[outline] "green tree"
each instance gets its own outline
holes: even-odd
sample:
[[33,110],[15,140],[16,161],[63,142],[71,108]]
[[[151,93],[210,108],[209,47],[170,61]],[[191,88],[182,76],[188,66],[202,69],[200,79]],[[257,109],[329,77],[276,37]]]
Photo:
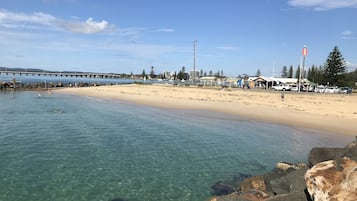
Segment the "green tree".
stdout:
[[324,70],[325,84],[327,84],[333,86],[338,86],[343,79],[346,72],[346,64],[342,55],[337,46],[335,46],[333,50],[330,52],[328,57],[324,66]]
[[287,68],[286,66],[283,66],[281,74],[282,79],[283,78],[287,78],[288,77],[288,73]]
[[179,81],[180,80],[184,80],[185,78],[185,66],[182,66],[182,68],[177,77]]
[[288,72],[288,78],[293,78],[293,67],[291,64]]
[[209,76],[212,77],[213,75],[213,73],[211,69],[209,72]]
[[316,83],[322,83],[322,66],[318,67],[314,65],[312,65],[312,67],[308,69],[307,78],[308,80],[313,82]]
[[155,78],[156,77],[155,74],[154,70],[154,66],[151,66],[150,76],[151,78]]
[[219,69],[215,75],[216,77],[220,77],[220,72]]
[[142,78],[146,78],[146,74],[145,69],[143,69],[142,74]]
[[261,76],[261,72],[259,68],[256,73],[256,77],[257,77]]
[[316,72],[315,67],[313,64],[312,67],[308,69],[307,75],[307,79],[310,81],[315,82],[316,78]]

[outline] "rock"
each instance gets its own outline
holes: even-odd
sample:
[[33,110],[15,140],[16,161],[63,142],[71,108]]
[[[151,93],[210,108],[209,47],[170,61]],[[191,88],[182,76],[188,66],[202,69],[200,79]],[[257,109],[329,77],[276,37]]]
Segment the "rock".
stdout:
[[284,162],[279,162],[276,164],[276,168],[283,171],[286,171],[290,169],[294,169],[296,170],[301,168],[305,168],[308,166],[304,163],[295,164]]
[[306,195],[304,191],[300,192],[296,192],[287,194],[285,194],[274,196],[273,198],[266,200],[269,201],[312,201],[310,200],[306,197]]
[[210,201],[263,201],[268,199],[272,197],[262,191],[258,190],[249,190],[242,193],[235,192],[231,194],[224,196],[216,196],[210,199]]
[[295,192],[303,192],[306,187],[306,182],[305,184],[304,176],[306,172],[306,168],[302,169],[301,169],[293,171],[284,176],[273,179],[269,181],[270,188],[274,195],[285,194]]
[[267,189],[265,184],[264,177],[262,176],[255,176],[248,178],[244,180],[243,181],[240,186],[240,190],[243,192],[249,190],[255,190],[266,191]]
[[314,147],[310,152],[308,157],[308,161],[310,166],[311,167],[316,164],[321,162],[329,160],[333,160],[340,157],[346,150],[343,148],[330,148],[318,147]]
[[356,135],[356,140],[349,144],[344,148],[345,150],[342,155],[343,158],[345,156],[351,158],[352,160],[357,161],[357,137]]
[[314,201],[357,201],[357,162],[347,157],[345,157],[337,160],[331,160],[322,162],[315,165],[309,170],[306,172],[305,177],[307,189],[311,197]]
[[249,174],[238,173],[237,175],[234,175],[233,180],[233,182],[237,184],[241,183],[244,179],[251,177],[253,176]]
[[258,190],[249,190],[242,193],[238,196],[238,201],[263,201],[268,199],[272,197],[271,196],[262,191]]
[[321,147],[313,148],[310,152],[308,158],[308,160],[310,167],[318,163],[329,160],[335,160],[346,156],[356,161],[357,161],[357,137],[356,135],[356,140],[346,146],[347,147],[341,148],[325,148]]
[[232,193],[235,191],[235,187],[234,186],[221,181],[219,182],[218,182],[211,187],[213,190],[213,194],[218,196],[231,194]]
[[[264,174],[264,177],[265,183],[267,187],[267,192],[273,194],[280,194],[285,193],[290,191],[290,185],[285,185],[287,181],[285,180],[288,178],[292,177],[292,175],[286,178],[283,178],[287,175],[297,170],[303,169],[303,173],[301,176],[302,179],[303,177],[304,172],[306,172],[307,166],[305,163],[293,164],[285,162],[278,162],[275,168],[271,172]],[[279,188],[286,189],[283,191],[277,190],[278,186],[282,186]],[[298,181],[303,181],[305,180],[301,179]],[[295,172],[293,175],[296,174]]]

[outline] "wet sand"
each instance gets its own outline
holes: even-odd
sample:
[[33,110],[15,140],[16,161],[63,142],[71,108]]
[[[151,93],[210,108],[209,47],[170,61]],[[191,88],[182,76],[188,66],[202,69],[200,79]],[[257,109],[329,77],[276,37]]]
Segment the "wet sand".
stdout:
[[354,136],[357,135],[357,95],[333,94],[327,94],[284,92],[284,99],[281,98],[281,92],[276,92],[263,90],[231,89],[227,88],[219,89],[191,87],[175,86],[167,84],[157,85],[142,85],[133,84],[129,85],[123,85],[105,86],[81,88],[66,88],[57,91],[63,93],[94,97],[105,99],[123,100],[145,105],[164,108],[177,109],[189,109],[219,112],[251,119],[291,126],[309,128],[338,134]]

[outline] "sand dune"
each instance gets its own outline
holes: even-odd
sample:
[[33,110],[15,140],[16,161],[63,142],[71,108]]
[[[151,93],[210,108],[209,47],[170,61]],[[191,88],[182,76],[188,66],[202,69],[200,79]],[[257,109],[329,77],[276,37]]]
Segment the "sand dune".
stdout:
[[164,108],[179,109],[193,109],[220,112],[228,114],[238,115],[247,118],[292,126],[311,128],[346,135],[357,135],[357,95],[328,94],[302,93],[285,92],[283,101],[280,92],[234,89],[214,89],[165,85],[124,85],[106,86],[82,88],[67,88],[59,90],[60,93],[67,93],[85,96],[91,96],[106,99],[113,99],[124,100],[136,103],[141,104]]

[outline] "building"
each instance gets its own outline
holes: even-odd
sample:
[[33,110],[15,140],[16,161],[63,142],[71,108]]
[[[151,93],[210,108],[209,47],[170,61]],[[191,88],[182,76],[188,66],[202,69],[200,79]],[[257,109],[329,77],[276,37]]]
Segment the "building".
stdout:
[[200,79],[199,76],[200,73],[197,69],[196,71],[192,70],[189,72],[189,79],[192,81],[198,81]]

